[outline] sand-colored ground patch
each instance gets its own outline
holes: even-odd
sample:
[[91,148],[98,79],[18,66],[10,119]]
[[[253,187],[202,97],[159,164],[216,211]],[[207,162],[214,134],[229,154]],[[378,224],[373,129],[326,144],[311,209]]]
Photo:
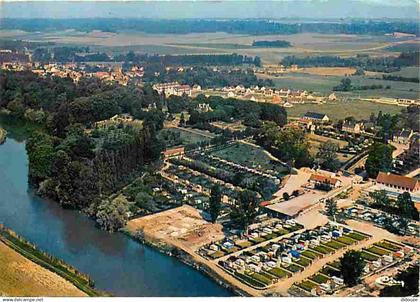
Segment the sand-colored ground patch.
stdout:
[[68,281],[36,264],[24,257],[0,241],[0,295],[13,296],[49,296],[70,297],[68,296],[83,297],[87,295],[81,291]]
[[187,247],[194,250],[205,244],[222,239],[224,237],[221,224],[212,224],[203,219],[199,211],[191,206],[186,205],[155,214],[131,220],[127,223],[127,229],[133,233],[141,229],[146,237],[160,240],[182,248]]
[[356,70],[355,68],[347,67],[313,67],[311,68],[307,68],[299,69],[299,73],[300,72],[317,75],[326,76],[343,76],[350,75],[354,74]]

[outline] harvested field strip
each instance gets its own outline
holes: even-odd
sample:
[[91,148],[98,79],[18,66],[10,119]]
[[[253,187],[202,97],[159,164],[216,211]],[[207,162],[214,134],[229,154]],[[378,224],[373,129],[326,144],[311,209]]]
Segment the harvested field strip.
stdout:
[[88,276],[82,274],[72,267],[64,263],[63,261],[53,257],[39,250],[33,245],[21,238],[13,232],[1,226],[0,227],[0,240],[10,247],[28,259],[41,266],[53,272],[74,284],[78,288],[90,296],[103,296],[104,294],[92,288],[93,283]]

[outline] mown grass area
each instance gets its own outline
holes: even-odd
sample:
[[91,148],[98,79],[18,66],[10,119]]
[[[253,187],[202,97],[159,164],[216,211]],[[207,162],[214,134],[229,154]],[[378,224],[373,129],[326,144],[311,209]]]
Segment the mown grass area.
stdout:
[[319,254],[312,251],[306,250],[302,252],[301,255],[313,260],[322,256],[322,255]]
[[313,104],[309,103],[305,104],[294,104],[294,106],[290,108],[286,108],[289,117],[299,118],[309,111],[324,113],[333,121],[337,121],[352,116],[356,119],[369,119],[372,112],[376,114],[380,111],[387,113],[396,114],[400,112],[402,108],[398,106],[393,105],[376,103],[368,101],[339,101],[335,102],[329,102],[325,104]]
[[290,277],[291,275],[292,274],[280,268],[274,268],[268,271],[271,275],[272,274],[281,279],[282,278]]
[[287,173],[288,171],[286,167],[285,167],[279,162],[272,160],[262,148],[257,147],[242,143],[237,142],[226,148],[212,152],[211,154],[220,158],[243,165],[249,167],[255,168],[259,168],[265,170],[272,170],[281,173]]
[[245,283],[246,283],[257,288],[263,288],[267,285],[255,279],[248,275],[237,272],[235,272],[234,275],[239,279]]
[[212,259],[216,259],[221,257],[225,255],[225,253],[221,251],[217,251],[213,253],[208,255],[208,257]]
[[385,241],[381,241],[381,242],[374,243],[374,245],[379,247],[385,249],[389,250],[393,252],[397,252],[398,251],[402,248],[394,244],[389,243]]
[[[168,148],[177,146],[182,145],[187,145],[196,144],[200,142],[207,142],[211,140],[211,138],[203,135],[199,135],[199,130],[192,132],[186,130],[175,128],[166,128],[168,129],[163,129],[159,132],[158,136],[165,141]],[[178,137],[177,139],[173,139],[165,140],[166,137],[172,138],[172,135]]]
[[333,249],[337,250],[342,248],[345,247],[345,244],[343,244],[334,240],[331,240],[331,241],[324,243],[324,245]]
[[336,239],[337,241],[346,245],[351,245],[357,242],[358,241],[349,237],[343,236],[342,236]]
[[305,267],[309,266],[312,262],[312,261],[306,258],[302,257],[300,258],[298,259],[300,260],[295,261],[295,263],[301,266]]
[[385,255],[389,255],[391,252],[387,250],[374,246],[367,248],[366,250],[370,252],[371,253],[381,256]]
[[248,241],[242,241],[244,242],[239,242],[234,244],[236,245],[242,249],[252,246],[252,243]]
[[311,290],[317,286],[317,284],[311,281],[307,280],[306,280],[304,281],[303,281],[295,285],[305,290],[310,292]]
[[346,235],[347,236],[358,241],[361,241],[368,238],[369,237],[360,233],[354,232],[353,232]]
[[331,279],[319,273],[316,274],[308,278],[316,283],[320,284],[325,283],[329,280]]
[[302,271],[303,269],[303,268],[294,264],[290,264],[290,265],[286,267],[287,270],[293,272],[291,273],[296,273]]
[[334,251],[333,249],[320,245],[318,246],[312,248],[310,248],[316,252],[320,253],[324,255],[328,254]]
[[370,253],[367,253],[364,249],[361,253],[361,257],[366,260],[369,261],[375,261],[381,257],[374,255]]
[[338,260],[334,261],[327,264],[335,269],[340,270],[341,268],[341,262]]
[[107,294],[94,289],[94,282],[86,275],[79,272],[74,268],[63,261],[48,254],[40,250],[34,245],[30,243],[12,231],[0,225],[0,240],[14,250],[33,262],[55,273],[73,284],[82,291],[91,296],[103,296]]
[[337,276],[341,275],[340,271],[338,269],[334,268],[331,267],[327,265],[328,266],[326,266],[319,271],[319,272],[323,274],[331,277],[333,276]]
[[267,286],[271,284],[273,278],[271,277],[267,277],[265,274],[261,273],[253,273],[249,275],[250,277]]

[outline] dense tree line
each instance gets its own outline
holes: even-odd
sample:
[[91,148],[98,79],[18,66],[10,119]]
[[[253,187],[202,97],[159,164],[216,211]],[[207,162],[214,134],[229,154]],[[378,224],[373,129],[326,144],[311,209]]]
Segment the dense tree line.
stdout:
[[[353,86],[350,78],[346,77],[341,80],[340,84],[334,87],[333,88],[334,91],[346,91],[365,90],[382,89],[385,87],[384,86],[380,84],[365,85],[357,86]],[[388,85],[386,88],[390,88]]]
[[305,57],[289,56],[285,57],[280,63],[286,66],[290,66],[296,64],[301,67],[358,67],[366,70],[378,72],[392,72],[400,70],[401,67],[410,66],[419,66],[419,52],[402,52],[399,56],[377,57],[371,57],[367,55],[358,55],[354,57],[324,56],[309,56]]
[[337,34],[373,34],[382,35],[386,33],[399,32],[409,33],[419,35],[418,24],[414,21],[395,21],[359,20],[328,22],[274,22],[270,20],[214,20],[192,19],[175,20],[141,19],[96,18],[82,19],[21,19],[5,18],[1,20],[1,27],[4,29],[18,29],[30,32],[74,29],[81,31],[88,31],[99,30],[107,32],[114,32],[128,30],[132,30],[150,33],[165,33],[176,34],[199,33],[220,32],[261,35],[266,34],[293,34],[307,32]]
[[419,83],[420,81],[418,77],[406,77],[394,75],[383,75],[383,80],[393,81],[410,82],[415,83]]
[[219,121],[231,122],[233,120],[252,120],[256,123],[260,123],[260,120],[267,121],[272,121],[281,126],[285,125],[287,121],[287,114],[284,108],[274,104],[266,103],[261,103],[250,101],[239,100],[231,98],[225,99],[221,97],[206,97],[202,95],[195,97],[193,105],[200,103],[208,103],[213,110],[206,112],[200,112],[194,106],[193,108],[189,107],[190,118],[187,122],[191,125],[206,123],[210,122]]
[[[156,104],[161,108],[161,97],[150,87],[143,88],[125,87],[105,83],[92,79],[82,79],[77,85],[69,79],[53,78],[41,78],[29,72],[0,72],[1,96],[0,108],[8,109],[13,118],[27,118],[27,113],[42,112],[44,118],[37,121],[44,126],[45,131],[35,132],[27,141],[30,180],[38,187],[40,193],[58,201],[64,206],[80,208],[89,208],[90,213],[95,216],[100,199],[114,192],[138,174],[145,164],[152,162],[159,158],[163,146],[156,136],[156,131],[162,128],[163,119],[160,111],[144,111],[151,104]],[[129,113],[143,118],[143,128],[119,125],[106,127],[100,130],[96,129],[90,130],[96,121],[106,119],[118,113]]]
[[261,41],[253,41],[252,46],[255,47],[259,47],[278,48],[285,48],[290,47],[292,46],[290,42],[289,41],[281,40],[269,41],[263,40],[259,40]]
[[215,70],[205,67],[195,67],[193,68],[188,68],[185,70],[179,71],[175,69],[166,70],[164,67],[157,74],[151,70],[146,70],[143,80],[147,82],[156,83],[172,82],[176,81],[182,84],[187,84],[191,86],[195,85],[199,85],[203,88],[214,88],[221,87],[242,85],[247,88],[252,86],[269,87],[275,86],[271,79],[258,79],[257,77],[251,69],[247,70],[227,70],[223,69],[219,70]]

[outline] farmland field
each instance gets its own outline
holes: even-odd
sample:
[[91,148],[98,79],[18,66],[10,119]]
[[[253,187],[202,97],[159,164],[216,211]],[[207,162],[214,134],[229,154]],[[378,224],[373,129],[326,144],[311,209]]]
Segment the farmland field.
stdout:
[[86,294],[81,291],[69,282],[54,273],[47,270],[27,259],[0,241],[0,295],[13,296],[85,296]]
[[388,113],[395,114],[400,112],[402,108],[394,105],[383,104],[375,103],[367,101],[340,101],[336,102],[331,102],[324,104],[295,104],[294,107],[286,109],[289,117],[302,117],[306,112],[311,111],[327,114],[329,118],[335,121],[351,116],[357,119],[368,119],[372,113],[377,114],[380,110],[384,113]]

